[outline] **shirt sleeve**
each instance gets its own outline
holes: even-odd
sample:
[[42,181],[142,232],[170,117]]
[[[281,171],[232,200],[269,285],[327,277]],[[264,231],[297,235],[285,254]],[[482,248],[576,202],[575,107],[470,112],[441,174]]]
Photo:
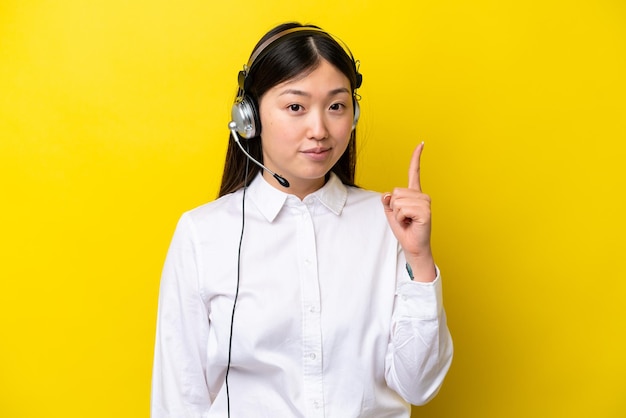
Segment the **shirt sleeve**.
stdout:
[[437,393],[451,364],[453,349],[451,336],[447,327],[445,313],[442,300],[442,287],[439,267],[436,268],[436,279],[430,283],[411,282],[404,268],[404,263],[398,263],[398,279],[392,323],[390,341],[386,358],[386,376],[387,384],[409,403],[416,405],[423,405],[433,398]]
[[188,215],[183,215],[178,224],[168,251],[161,278],[157,319],[157,325],[153,368],[151,402],[151,418],[182,417],[201,417],[206,415],[211,403],[205,375],[207,361],[206,357],[209,328],[208,310],[200,295],[198,280],[200,267],[197,255],[197,244],[191,219]]

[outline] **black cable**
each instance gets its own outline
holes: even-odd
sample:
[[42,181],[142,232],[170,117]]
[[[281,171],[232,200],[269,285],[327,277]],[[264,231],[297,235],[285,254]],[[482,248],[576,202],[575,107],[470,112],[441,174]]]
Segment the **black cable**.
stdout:
[[226,392],[227,398],[227,407],[228,417],[230,418],[230,399],[228,379],[231,363],[233,328],[235,311],[239,292],[241,257],[241,248],[244,235],[245,219],[245,201],[247,186],[247,182],[249,166],[249,159],[246,160],[243,191],[242,200],[242,217],[241,230],[237,258],[237,272],[236,289],[233,304],[230,327],[228,351],[228,360],[225,377]]

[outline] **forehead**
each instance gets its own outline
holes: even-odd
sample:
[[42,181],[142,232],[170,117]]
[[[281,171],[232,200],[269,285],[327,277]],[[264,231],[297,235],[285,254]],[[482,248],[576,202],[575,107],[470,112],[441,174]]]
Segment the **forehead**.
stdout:
[[333,65],[326,60],[322,59],[317,66],[310,68],[294,77],[276,85],[271,90],[280,90],[296,86],[300,86],[309,88],[333,90],[343,87],[350,91],[350,82],[347,76],[341,72],[338,68]]

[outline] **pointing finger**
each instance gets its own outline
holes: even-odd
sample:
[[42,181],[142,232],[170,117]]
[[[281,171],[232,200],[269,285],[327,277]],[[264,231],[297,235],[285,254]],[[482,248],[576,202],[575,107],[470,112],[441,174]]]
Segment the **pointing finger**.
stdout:
[[421,192],[420,169],[420,160],[422,151],[424,147],[424,142],[422,142],[414,149],[409,167],[409,173],[408,178],[409,182],[408,186],[410,189],[414,189]]

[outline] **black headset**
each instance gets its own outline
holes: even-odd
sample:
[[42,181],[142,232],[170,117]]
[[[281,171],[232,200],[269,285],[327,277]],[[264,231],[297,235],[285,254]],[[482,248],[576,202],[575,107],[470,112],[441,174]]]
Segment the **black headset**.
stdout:
[[[245,81],[253,65],[261,55],[266,55],[272,45],[284,37],[294,33],[321,33],[327,35],[341,45],[353,63],[356,76],[356,85],[355,90],[361,86],[362,82],[362,76],[358,70],[358,63],[345,43],[322,29],[312,26],[304,26],[288,29],[280,32],[272,36],[264,42],[258,47],[242,70],[238,75],[238,81],[239,87],[238,96],[232,107],[231,114],[232,120],[235,124],[235,129],[241,138],[248,139],[254,138],[260,135],[261,127],[259,112],[253,100],[245,94]],[[354,116],[352,129],[355,128],[360,116],[360,110],[358,102],[355,96],[354,105]]]

